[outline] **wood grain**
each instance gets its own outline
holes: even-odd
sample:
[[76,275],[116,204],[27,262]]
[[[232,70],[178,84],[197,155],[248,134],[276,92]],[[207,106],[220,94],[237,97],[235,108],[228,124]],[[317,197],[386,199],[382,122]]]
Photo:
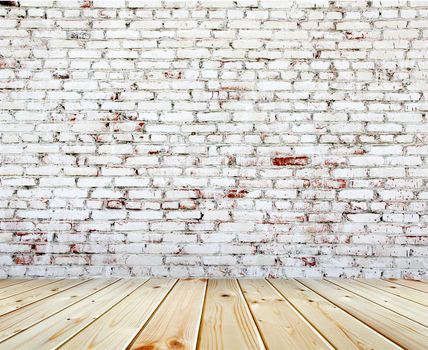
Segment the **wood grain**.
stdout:
[[347,280],[339,279],[327,279],[328,281],[348,290],[381,306],[428,327],[428,307],[423,306],[408,300],[378,289],[369,285],[364,285],[356,281],[348,279]]
[[106,279],[74,280],[35,279],[27,280],[0,281],[0,294],[4,290],[8,296],[0,299],[0,349],[89,349],[112,350],[121,349],[158,350],[199,350],[222,349],[228,350],[255,349],[341,349],[389,350],[408,349],[425,350],[428,343],[428,293],[424,291],[428,283],[404,280],[345,280],[341,279],[249,280],[161,279]]
[[142,284],[145,280],[133,279],[124,279],[112,284],[90,296],[42,321],[34,325],[25,332],[16,335],[0,344],[3,348],[18,349],[26,349],[30,348],[39,349],[53,349],[74,335],[93,321]]
[[104,280],[92,280],[57,294],[51,297],[32,304],[2,316],[0,316],[0,342],[27,329],[48,317],[68,307],[113,283],[117,282],[117,280]]
[[321,337],[319,333],[306,322],[274,288],[264,280],[256,280],[244,279],[239,282],[249,306],[263,338],[264,342],[269,349],[331,349],[332,347]]
[[1,279],[0,282],[0,289],[13,285],[21,283],[28,281],[28,279]]
[[337,349],[399,349],[399,347],[366,325],[339,308],[305,286],[294,280],[268,280],[301,314]]
[[60,346],[61,349],[100,349],[107,350],[124,349],[134,338],[169,292],[176,282],[176,280],[166,279],[161,280],[153,279],[139,287],[133,292],[90,325]]
[[195,349],[197,341],[201,316],[207,281],[203,279],[186,279],[178,282],[161,305],[150,321],[142,330],[130,347],[132,349],[178,349],[182,350],[187,349]]
[[428,294],[415,289],[396,284],[385,280],[373,279],[358,279],[358,282],[370,285],[377,288],[395,295],[415,302],[428,307]]
[[56,294],[77,285],[84,283],[87,280],[57,280],[52,283],[36,289],[31,290],[0,300],[0,316],[43,299]]
[[55,280],[41,279],[36,279],[34,280],[28,280],[22,283],[14,284],[1,289],[0,290],[0,300],[32,290],[55,282]]
[[409,280],[397,279],[387,279],[388,281],[405,286],[411,288],[427,293],[428,293],[428,283],[426,283],[422,281]]
[[368,300],[346,290],[325,280],[303,279],[296,279],[306,286],[322,296],[360,320],[395,343],[407,349],[425,349],[428,342],[428,329],[420,324],[403,317],[396,313]]
[[228,279],[210,280],[208,284],[198,346],[199,349],[263,349],[264,345],[238,284],[236,280]]

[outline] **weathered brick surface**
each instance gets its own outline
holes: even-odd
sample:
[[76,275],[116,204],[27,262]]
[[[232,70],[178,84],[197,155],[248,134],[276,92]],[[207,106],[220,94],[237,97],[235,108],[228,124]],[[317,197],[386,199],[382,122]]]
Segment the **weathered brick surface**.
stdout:
[[82,276],[95,275],[208,276],[343,276],[427,278],[428,263],[428,99],[428,1],[343,1],[223,0],[219,1],[103,0],[18,0],[0,2],[0,276]]

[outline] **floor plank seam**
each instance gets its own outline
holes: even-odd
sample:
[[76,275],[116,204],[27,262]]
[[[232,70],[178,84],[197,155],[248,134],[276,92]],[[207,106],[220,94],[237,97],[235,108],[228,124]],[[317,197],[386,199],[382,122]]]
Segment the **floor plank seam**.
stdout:
[[204,312],[206,304],[207,291],[208,287],[208,279],[206,282],[205,288],[204,295],[201,312],[201,316],[199,322],[197,334],[198,334],[197,336],[195,349],[199,349],[199,347],[201,339],[200,340],[201,334],[201,330],[203,319]]
[[336,286],[340,287],[357,296],[366,300],[383,308],[396,314],[401,317],[405,318],[410,321],[413,322],[414,322],[426,328],[427,328],[427,332],[428,330],[428,326],[421,323],[402,314],[379,303],[369,299],[345,287],[343,287],[329,280],[325,280],[330,283],[331,283]]
[[307,288],[329,303],[333,305],[345,313],[350,317],[366,327],[374,332],[383,338],[390,342],[396,346],[401,349],[405,349],[399,345],[375,329],[347,311],[332,301],[328,299],[300,281],[300,280],[296,279],[297,282],[303,286]]
[[391,282],[405,287],[420,291],[428,294],[428,290],[426,291],[416,288],[400,283],[398,282],[400,281],[392,280],[391,281]]
[[70,281],[66,279],[32,279],[10,283],[6,280],[0,280],[0,295],[8,295],[0,300],[0,349],[98,349],[107,350],[179,348],[185,350],[246,349],[250,350],[271,349],[332,349],[336,350],[379,349],[386,350],[425,349],[428,342],[428,292],[428,284],[409,280],[349,279],[324,278],[320,279],[186,279],[122,279],[106,278]]
[[[26,289],[24,292],[26,292],[34,290],[38,288],[46,286],[54,283],[56,281],[50,281],[45,284],[40,285],[29,289]],[[22,292],[16,292],[18,293],[11,294],[0,298],[0,301],[5,299],[11,297],[21,294]],[[14,287],[15,285],[11,286],[9,287]]]
[[309,322],[307,318],[295,307],[291,301],[286,298],[267,278],[266,280],[268,283],[276,292],[281,298],[285,300],[288,304],[295,312],[300,318],[304,320],[305,323],[309,325],[309,326],[314,332],[320,338],[330,347],[333,349],[335,349],[334,345],[324,336],[323,335],[311,322]]
[[72,306],[85,299],[102,290],[119,281],[119,280],[120,279],[116,280],[104,287],[89,294],[84,296],[85,297],[80,298],[67,306],[57,310],[51,314],[48,315],[40,319],[28,326],[23,329],[19,330],[20,331],[4,338],[0,339],[0,344],[9,339],[25,331],[34,326],[60,312],[67,309]]
[[153,311],[144,324],[141,325],[135,335],[129,342],[126,346],[124,344],[124,349],[126,350],[130,350],[132,346],[146,326],[151,320],[161,306],[170,294],[175,287],[179,280],[180,279],[176,279],[174,283],[164,297]]
[[258,332],[258,334],[263,344],[264,348],[264,349],[268,349],[266,340],[263,335],[263,333],[260,328],[258,324],[256,316],[253,313],[250,306],[249,307],[249,302],[245,296],[245,294],[239,281],[238,279],[237,281],[238,287],[242,297],[245,303],[245,308],[246,306],[247,311],[252,318],[252,320]]
[[[364,285],[371,286],[378,289],[378,290],[383,291],[395,296],[402,298],[402,299],[410,301],[416,303],[420,305],[426,306],[428,306],[424,304],[407,297],[404,297],[398,294],[396,294],[386,289],[380,288],[367,283],[363,281],[357,280],[357,282],[362,284]],[[427,295],[427,299],[428,301],[428,297]]]
[[[379,334],[398,347],[398,348],[405,349],[401,344],[396,341],[386,334],[385,334],[381,332],[377,329],[372,326],[371,326],[355,315],[349,312],[331,299],[329,299],[325,297],[326,299],[337,307],[341,309],[348,314],[353,317],[357,319],[375,332]],[[312,290],[319,295],[322,296],[322,295],[312,288],[300,280],[302,279],[297,279],[297,281],[306,287]],[[342,288],[344,291],[349,292],[348,290]],[[377,306],[380,306],[375,303],[373,303]],[[384,309],[388,311],[390,310],[386,309]]]
[[[64,292],[75,287],[76,287],[80,286],[88,281],[89,280],[85,280],[80,283],[73,285],[72,285],[69,287],[47,296],[36,300],[27,304],[25,304],[16,309],[5,312],[3,314],[1,310],[0,313],[0,317],[8,314],[18,310],[24,307],[26,307],[37,303],[47,299],[56,295],[62,292]],[[28,292],[27,291],[24,292],[19,294],[21,294]]]
[[78,330],[73,334],[63,341],[58,345],[54,348],[56,350],[60,348],[68,342],[74,337],[76,336],[85,329],[89,327],[96,321],[108,312],[122,301],[124,300],[137,290],[139,288],[149,281],[149,279],[146,279],[139,285],[120,299],[113,305],[106,310],[95,318],[88,324]]
[[259,330],[257,322],[256,317],[252,312],[250,305],[250,302],[246,296],[242,287],[239,281],[239,279],[234,279],[235,282],[238,290],[239,295],[241,299],[247,315],[249,316],[252,327],[255,331],[256,333],[255,335],[258,341],[262,346],[263,349],[269,349],[268,345],[263,337],[263,332]]

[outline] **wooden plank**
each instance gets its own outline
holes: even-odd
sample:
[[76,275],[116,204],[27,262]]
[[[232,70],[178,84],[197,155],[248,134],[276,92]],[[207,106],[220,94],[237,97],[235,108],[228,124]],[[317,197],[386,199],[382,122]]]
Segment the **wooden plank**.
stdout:
[[267,348],[272,349],[330,349],[332,348],[316,330],[306,322],[284,298],[265,280],[254,280],[244,279],[239,282],[254,318],[260,331]]
[[286,299],[337,349],[400,349],[399,347],[360,321],[351,316],[347,313],[300,283],[294,280],[279,280],[273,279],[269,281],[282,295]]
[[11,297],[0,300],[0,316],[12,311],[16,310],[20,308],[38,301],[50,296],[54,295],[62,291],[70,288],[77,285],[85,282],[87,280],[80,280],[75,279],[71,280],[57,280],[50,284],[25,292],[19,294]]
[[22,308],[4,315],[0,317],[0,342],[28,328],[46,318],[66,308],[91,295],[113,283],[117,282],[117,280],[112,280],[98,279],[96,280],[91,280],[82,284]]
[[421,281],[414,280],[394,279],[387,279],[387,281],[405,286],[411,288],[427,293],[428,293],[428,284]]
[[264,349],[264,345],[236,279],[223,279],[221,280],[209,280],[208,283],[198,345],[198,349]]
[[420,324],[401,316],[396,313],[374,303],[332,283],[324,280],[306,279],[297,279],[306,286],[327,299],[334,304],[349,313],[389,339],[402,347],[409,349],[425,349],[428,342],[428,329]]
[[136,338],[129,349],[178,349],[183,350],[196,348],[197,339],[206,286],[206,279],[188,279],[181,280],[177,283],[148,323]]
[[415,289],[406,287],[401,285],[389,282],[389,281],[377,279],[357,279],[358,282],[371,285],[372,286],[400,297],[407,299],[425,306],[428,306],[428,295],[425,293]]
[[146,280],[134,279],[123,279],[107,287],[69,307],[36,324],[24,331],[4,341],[0,345],[1,347],[13,349],[26,349],[30,348],[37,349],[53,349],[88,325],[140,286]]
[[325,279],[328,281],[348,290],[381,306],[428,327],[428,307],[424,306],[383,291],[369,285],[360,283],[357,281],[349,279]]
[[165,279],[152,279],[139,287],[126,298],[121,301],[106,313],[99,318],[88,327],[82,330],[60,346],[61,349],[100,349],[107,350],[124,349],[134,338],[174,285],[177,280]]
[[35,279],[31,280],[28,280],[22,283],[15,284],[4,288],[0,289],[0,300],[3,299],[22,293],[53,283],[58,280],[50,279]]
[[13,285],[25,282],[26,281],[28,281],[28,279],[1,279],[0,282],[0,289]]

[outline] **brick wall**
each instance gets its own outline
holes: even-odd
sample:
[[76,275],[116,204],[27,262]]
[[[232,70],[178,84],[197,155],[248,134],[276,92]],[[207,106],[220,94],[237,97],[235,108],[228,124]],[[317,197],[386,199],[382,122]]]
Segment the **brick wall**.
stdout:
[[427,278],[428,261],[428,125],[427,121],[428,55],[428,1],[305,1],[225,0],[218,1],[102,0],[0,1],[0,276],[97,276],[104,275],[145,276],[342,276]]

